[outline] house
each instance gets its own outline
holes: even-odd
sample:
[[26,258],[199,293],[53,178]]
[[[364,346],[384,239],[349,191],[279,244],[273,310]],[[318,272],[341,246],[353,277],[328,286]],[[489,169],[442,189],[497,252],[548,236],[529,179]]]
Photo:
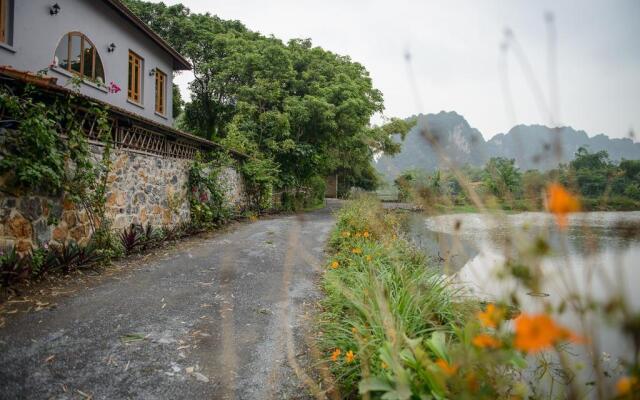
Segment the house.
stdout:
[[119,0],[0,0],[0,66],[10,67],[14,70],[43,74],[57,78],[57,85],[76,90],[88,97],[96,99],[122,110],[158,124],[170,127],[173,123],[172,106],[172,86],[173,72],[192,69],[190,63],[139,19]]

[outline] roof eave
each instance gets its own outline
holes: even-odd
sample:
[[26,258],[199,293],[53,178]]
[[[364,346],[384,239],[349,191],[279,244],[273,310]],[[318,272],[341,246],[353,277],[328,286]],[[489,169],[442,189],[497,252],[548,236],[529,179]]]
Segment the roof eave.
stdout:
[[176,50],[156,33],[143,21],[138,17],[125,5],[119,0],[103,0],[117,11],[124,17],[130,20],[135,26],[146,34],[157,44],[173,57],[174,70],[180,71],[181,70],[192,70],[192,64]]

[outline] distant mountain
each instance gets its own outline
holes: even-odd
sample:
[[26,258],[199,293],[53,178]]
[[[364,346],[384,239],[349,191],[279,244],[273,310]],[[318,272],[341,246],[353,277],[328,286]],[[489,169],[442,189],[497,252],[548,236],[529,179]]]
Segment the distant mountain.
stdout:
[[[429,171],[450,166],[461,166],[465,164],[481,166],[491,157],[513,158],[521,170],[536,169],[547,170],[555,167],[560,163],[566,163],[570,161],[579,147],[586,146],[591,152],[606,150],[613,161],[624,159],[640,159],[640,145],[627,138],[622,139],[612,138],[602,134],[590,138],[584,131],[577,131],[571,127],[551,128],[541,125],[517,125],[506,133],[497,134],[487,142],[478,130],[470,126],[464,117],[454,112],[441,112],[437,114],[418,115],[416,125],[407,135],[402,145],[402,152],[393,157],[381,156],[375,163],[376,169],[386,177],[392,180],[404,170],[417,168]],[[394,140],[401,142],[400,138]]]

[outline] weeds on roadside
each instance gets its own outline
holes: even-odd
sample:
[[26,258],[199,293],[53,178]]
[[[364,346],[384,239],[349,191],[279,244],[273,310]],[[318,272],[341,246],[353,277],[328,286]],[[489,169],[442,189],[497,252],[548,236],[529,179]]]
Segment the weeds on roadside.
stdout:
[[[540,311],[518,310],[522,303],[515,292],[487,303],[470,298],[454,278],[443,277],[403,236],[400,218],[394,212],[385,212],[377,201],[370,198],[361,198],[347,204],[337,215],[337,225],[331,236],[330,249],[334,252],[328,261],[322,284],[326,295],[318,321],[320,346],[344,396],[360,395],[366,398],[400,399],[421,398],[489,399],[504,398],[636,398],[639,387],[638,353],[640,344],[638,316],[621,297],[600,300],[579,294],[558,304],[542,299]],[[538,293],[546,277],[540,261],[550,251],[543,237],[536,241],[519,244],[499,271],[503,279],[513,279],[527,292]],[[604,366],[591,328],[596,316],[605,317],[631,345],[628,356],[615,374]],[[560,230],[565,229],[567,214],[580,209],[579,201],[572,193],[559,186],[551,186],[545,200]],[[576,311],[583,322],[580,326],[564,326],[557,319],[568,307]],[[591,355],[586,366],[572,354],[575,348],[582,348]],[[592,380],[586,381],[579,376],[584,368],[593,368]]]

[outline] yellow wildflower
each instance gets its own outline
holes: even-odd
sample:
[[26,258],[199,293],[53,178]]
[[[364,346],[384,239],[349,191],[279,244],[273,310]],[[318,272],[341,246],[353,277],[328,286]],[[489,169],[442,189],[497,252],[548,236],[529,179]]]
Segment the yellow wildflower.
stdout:
[[372,261],[372,257],[371,255],[367,255],[365,258],[367,262],[371,262]]
[[530,315],[522,314],[515,321],[515,337],[514,346],[520,350],[531,353],[543,350],[554,345],[559,341],[563,340],[580,341],[579,338],[567,329],[556,324],[551,317],[545,314]]
[[355,248],[353,248],[352,251],[353,254],[360,254],[362,253],[362,249],[357,247]]
[[355,358],[355,356],[352,350],[350,350],[346,353],[345,358],[346,362],[349,363],[353,362]]
[[556,220],[560,228],[563,229],[567,226],[567,215],[572,212],[580,211],[581,207],[579,199],[566,190],[563,186],[557,183],[553,183],[547,188],[548,210],[556,216]]
[[473,338],[472,343],[475,346],[481,348],[496,348],[500,347],[500,341],[492,336],[487,334],[479,334]]
[[362,235],[363,235],[364,238],[368,238],[370,235],[368,231],[364,231]]
[[616,383],[616,392],[618,396],[625,396],[631,393],[632,390],[636,387],[638,383],[638,379],[635,377],[624,376],[619,379]]
[[343,231],[341,234],[343,238],[346,238],[350,236],[350,232],[346,231]]
[[495,328],[501,322],[504,317],[505,313],[504,309],[493,304],[488,304],[485,311],[477,313],[477,316],[481,323],[484,327]]
[[356,238],[360,238],[362,236],[360,232],[356,232],[355,236]]
[[341,355],[341,350],[337,348],[332,352],[331,356],[331,360],[333,361],[337,361],[339,356]]
[[339,266],[339,262],[337,261],[333,261],[331,264],[331,268],[333,269],[337,269]]
[[442,359],[438,359],[435,364],[443,371],[445,375],[450,376],[454,375],[457,371],[458,367],[454,365],[450,365],[446,360]]

